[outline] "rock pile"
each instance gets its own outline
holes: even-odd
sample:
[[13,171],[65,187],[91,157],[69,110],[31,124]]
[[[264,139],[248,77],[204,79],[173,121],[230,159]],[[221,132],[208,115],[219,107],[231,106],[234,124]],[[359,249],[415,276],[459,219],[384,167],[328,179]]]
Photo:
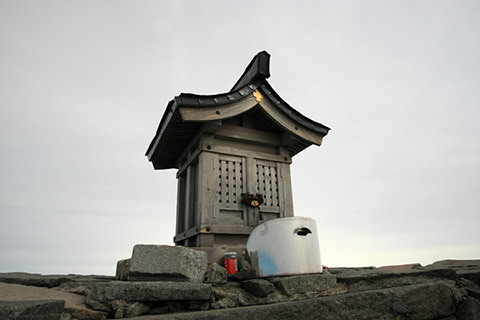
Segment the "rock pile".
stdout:
[[176,281],[157,280],[145,281],[122,281],[109,277],[68,275],[48,276],[18,273],[0,274],[0,319],[31,319],[31,315],[36,315],[35,319],[84,319],[127,318],[139,320],[148,319],[307,319],[390,319],[401,320],[412,319],[455,320],[480,319],[480,260],[444,260],[428,266],[410,265],[375,268],[333,268],[322,274],[288,276],[263,279],[248,279],[244,276],[226,277],[225,270],[218,264],[211,264],[204,274],[210,277],[203,282],[190,280]]

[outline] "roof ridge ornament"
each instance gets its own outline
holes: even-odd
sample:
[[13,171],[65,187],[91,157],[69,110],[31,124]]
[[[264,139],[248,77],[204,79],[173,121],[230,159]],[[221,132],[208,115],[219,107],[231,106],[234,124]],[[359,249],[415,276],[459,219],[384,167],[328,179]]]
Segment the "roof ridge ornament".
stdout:
[[237,90],[242,87],[250,83],[255,79],[266,79],[270,77],[269,67],[270,63],[270,54],[266,51],[261,51],[255,56],[246,68],[244,72],[240,78],[235,84],[230,91],[231,92]]

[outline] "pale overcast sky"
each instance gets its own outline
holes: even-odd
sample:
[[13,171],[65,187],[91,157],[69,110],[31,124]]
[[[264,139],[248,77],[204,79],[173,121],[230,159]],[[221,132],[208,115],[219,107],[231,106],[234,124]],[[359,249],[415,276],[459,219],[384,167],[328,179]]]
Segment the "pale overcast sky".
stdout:
[[317,221],[323,265],[332,266],[363,266],[414,263],[428,264],[441,259],[480,259],[480,1],[89,1],[2,1],[0,8],[0,272],[79,273],[114,274],[117,260],[128,258],[135,243],[172,244],[175,220],[176,190],[175,170],[155,171],[144,155],[169,100],[182,92],[209,94],[226,92],[233,86],[255,54],[264,49],[271,54],[269,82],[281,97],[302,114],[331,128],[321,147],[313,146],[293,158],[292,171],[295,215],[311,217]]

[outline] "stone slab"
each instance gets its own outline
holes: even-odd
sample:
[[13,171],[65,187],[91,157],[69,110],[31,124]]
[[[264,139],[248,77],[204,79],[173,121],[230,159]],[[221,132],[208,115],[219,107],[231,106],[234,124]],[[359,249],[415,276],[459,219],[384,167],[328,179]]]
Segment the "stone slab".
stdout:
[[442,269],[446,268],[458,270],[471,269],[476,269],[480,268],[480,259],[465,260],[461,260],[447,259],[448,260],[443,260],[437,261],[431,264],[424,267],[426,269],[433,269],[437,268]]
[[414,270],[402,272],[379,271],[366,273],[348,272],[337,273],[337,282],[346,285],[348,288],[349,292],[356,292],[370,290],[384,289],[392,287],[405,286],[441,280],[448,281],[455,283],[457,276],[456,271],[449,269],[436,269],[434,270]]
[[0,283],[0,301],[13,301],[56,300],[61,300],[65,301],[66,307],[73,307],[82,306],[84,298],[82,295],[75,294],[47,288],[43,288],[34,286],[27,286],[15,284]]
[[289,296],[297,293],[318,292],[326,291],[326,290],[337,287],[336,276],[326,273],[322,273],[320,274],[302,275],[294,276],[276,277],[269,279],[273,284],[282,291]]
[[207,284],[188,282],[166,281],[110,281],[112,282],[97,283],[89,298],[102,303],[108,303],[114,300],[136,301],[145,302],[167,301],[204,300],[209,300],[211,293],[211,285]]
[[257,297],[264,297],[271,293],[275,291],[275,287],[271,282],[264,279],[252,279],[250,280],[246,280],[241,283],[242,288],[246,290],[252,294]]
[[69,282],[84,282],[89,281],[110,280],[114,280],[115,278],[111,276],[101,275],[78,275],[74,274],[62,275],[45,275],[33,273],[15,272],[10,272],[8,273],[0,273],[0,283],[6,283],[23,285],[28,286],[42,287],[51,288],[59,286]]
[[69,281],[71,281],[71,277],[67,275],[45,275],[29,273],[17,272],[12,272],[10,273],[0,273],[0,282],[17,284],[33,286],[46,287],[50,288],[53,287],[58,286],[62,283]]
[[116,280],[120,280],[124,281],[128,280],[128,275],[129,275],[131,259],[125,259],[117,262],[116,273],[116,277],[115,275]]
[[9,283],[0,283],[0,301],[7,302],[19,302],[30,301],[49,300],[62,301],[62,306],[64,303],[64,314],[69,314],[78,319],[101,319],[104,314],[89,309],[85,306],[84,301],[85,300],[84,295],[61,291],[56,288],[49,288],[33,286],[28,286]]
[[[137,318],[130,318],[130,320],[203,320],[221,320],[235,320],[274,319],[279,320],[302,319],[345,320],[392,319],[438,319],[450,317],[455,314],[456,304],[455,289],[440,281],[432,283],[346,294],[337,296],[332,296],[272,304],[197,312],[145,316]],[[423,303],[402,304],[401,301],[410,297],[417,299]]]
[[170,280],[203,282],[207,268],[207,254],[204,252],[180,246],[154,245],[135,245],[133,251],[129,271],[128,280],[136,281],[161,280]]
[[12,301],[0,302],[0,320],[9,320],[13,319],[18,320],[59,320],[64,308],[64,300],[34,300],[32,301]]
[[480,283],[480,259],[472,260],[456,260],[450,259],[448,260],[443,260],[435,262],[422,268],[422,269],[426,270],[447,269],[454,270],[458,276],[471,280],[475,282]]
[[356,282],[360,280],[367,280],[372,281],[391,278],[396,278],[408,276],[416,277],[417,276],[421,276],[433,278],[441,278],[445,279],[456,280],[458,274],[452,269],[441,268],[431,269],[414,269],[399,271],[394,271],[386,269],[367,269],[361,270],[357,268],[348,269],[340,271],[337,269],[330,268],[330,273],[335,274],[338,281],[349,283],[352,282]]

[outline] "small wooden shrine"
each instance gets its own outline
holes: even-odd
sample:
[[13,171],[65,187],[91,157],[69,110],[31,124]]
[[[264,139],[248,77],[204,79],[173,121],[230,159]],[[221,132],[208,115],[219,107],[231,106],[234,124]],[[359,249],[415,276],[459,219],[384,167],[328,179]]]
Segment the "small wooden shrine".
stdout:
[[283,217],[293,216],[293,210],[290,166],[292,157],[312,144],[320,145],[329,128],[304,116],[290,106],[275,92],[266,79],[270,77],[269,66],[270,55],[264,51],[257,54],[250,63],[241,77],[229,92],[215,95],[199,95],[182,93],[169,102],[161,120],[157,131],[145,155],[156,169],[176,168],[178,183],[176,229],[174,244],[195,247],[244,246],[252,229],[266,220]]

